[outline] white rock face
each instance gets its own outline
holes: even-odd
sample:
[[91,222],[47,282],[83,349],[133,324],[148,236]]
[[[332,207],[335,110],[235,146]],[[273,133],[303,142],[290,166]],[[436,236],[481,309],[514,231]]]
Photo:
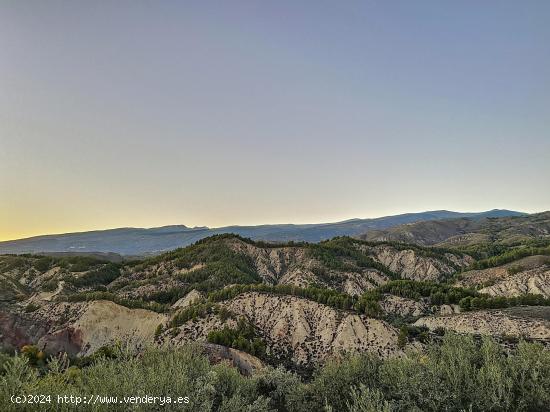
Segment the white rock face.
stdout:
[[377,287],[387,282],[389,278],[380,272],[375,270],[365,270],[361,273],[354,273],[350,272],[345,274],[345,279],[343,288],[343,292],[351,295],[355,295],[359,296],[367,290]]
[[389,247],[384,246],[377,249],[376,257],[381,263],[389,267],[393,271],[401,274],[402,277],[415,280],[427,281],[428,280],[436,280],[440,278],[442,274],[448,274],[454,272],[451,267],[443,264],[435,259],[420,257],[412,250],[405,250],[399,251]]
[[374,269],[368,269],[362,270],[358,268],[356,272],[340,271],[323,268],[328,278],[336,279],[336,287],[317,273],[316,269],[323,265],[311,258],[303,247],[284,247],[262,248],[233,238],[230,242],[231,248],[237,252],[245,254],[251,258],[256,269],[264,281],[269,284],[285,284],[305,287],[314,284],[335,288],[351,295],[359,295],[368,290],[387,282],[388,277]]
[[93,352],[101,347],[118,339],[138,343],[151,343],[155,330],[159,324],[164,323],[166,319],[166,315],[156,313],[148,310],[140,309],[129,309],[109,301],[92,301],[87,307],[82,315],[73,325],[74,328],[81,331],[82,336],[83,350],[81,354],[85,355]]
[[[51,331],[41,338],[38,342],[39,346],[54,352],[61,350],[80,355],[88,355],[105,345],[113,344],[117,341],[127,342],[131,345],[142,345],[152,343],[155,330],[160,323],[164,324],[167,319],[166,315],[142,309],[129,309],[109,301],[99,300],[85,303],[76,303],[52,304],[55,312],[51,314],[50,320],[60,322],[66,320],[59,328],[53,327]],[[64,312],[70,313],[70,319],[63,319]]]
[[49,302],[53,300],[57,296],[62,293],[65,286],[65,281],[59,281],[57,286],[55,290],[50,292],[45,291],[34,294],[27,302],[28,303],[38,304],[39,305],[45,302]]
[[455,313],[459,313],[460,311],[460,307],[457,305],[450,305],[444,304],[446,305],[441,305],[440,310],[439,308],[440,313],[439,314],[443,316],[451,315]]
[[538,268],[525,271],[509,276],[491,286],[486,287],[480,290],[480,292],[495,296],[516,297],[525,294],[537,294],[542,295],[547,298],[550,297],[550,268],[546,267],[547,268]]
[[[257,332],[266,343],[270,353],[280,358],[289,358],[298,365],[310,365],[321,362],[330,356],[337,355],[343,352],[366,351],[374,352],[381,356],[399,355],[403,353],[397,346],[397,331],[390,325],[383,321],[336,310],[330,307],[302,298],[252,292],[242,294],[235,298],[221,304],[238,316],[243,316],[256,327]],[[163,337],[176,345],[194,341],[204,341],[210,331],[226,327],[236,328],[236,320],[230,319],[223,322],[214,314],[205,318],[189,321],[179,327],[179,333],[175,336],[171,336],[171,331],[164,332]]]
[[244,316],[260,330],[269,347],[278,355],[288,355],[298,364],[315,363],[342,351],[372,351],[383,357],[401,352],[397,347],[397,331],[387,323],[379,320],[339,311],[327,306],[301,298],[290,296],[277,296],[260,293],[245,293],[226,303],[228,309],[237,314]]
[[[503,280],[512,279],[515,275],[519,275],[520,273],[534,269],[538,269],[544,271],[550,270],[550,256],[535,255],[520,259],[510,263],[496,267],[478,270],[471,270],[461,274],[461,280],[455,283],[457,287],[474,287],[490,283],[494,284]],[[518,273],[513,274],[509,274],[512,269]]]
[[392,295],[385,295],[383,299],[379,302],[381,307],[386,313],[399,315],[400,316],[414,316],[412,317],[420,316],[426,313],[428,310],[427,306],[424,303],[409,299]]
[[193,290],[188,293],[188,294],[181,298],[172,305],[173,310],[174,309],[179,309],[187,307],[194,303],[195,303],[203,298],[203,295],[198,291],[194,289]]
[[311,281],[315,276],[311,270],[315,265],[315,261],[308,256],[303,247],[286,247],[264,248],[255,246],[237,239],[233,239],[228,243],[234,251],[245,254],[253,260],[255,268],[266,283],[273,284],[298,284]]
[[493,310],[489,311],[466,312],[447,316],[424,317],[415,322],[415,326],[425,326],[431,329],[442,328],[455,331],[461,333],[469,333],[485,335],[510,336],[523,337],[534,339],[550,339],[550,322],[542,319],[522,317],[517,317],[503,311]]
[[[408,249],[400,250],[389,245],[370,246],[364,245],[360,249],[372,255],[374,259],[386,266],[392,271],[399,274],[403,278],[421,281],[434,281],[451,274],[457,270],[450,265],[442,260],[431,257],[427,257],[420,255],[413,249]],[[446,254],[447,259],[459,267],[466,267],[472,259],[468,256],[462,257],[450,254]]]

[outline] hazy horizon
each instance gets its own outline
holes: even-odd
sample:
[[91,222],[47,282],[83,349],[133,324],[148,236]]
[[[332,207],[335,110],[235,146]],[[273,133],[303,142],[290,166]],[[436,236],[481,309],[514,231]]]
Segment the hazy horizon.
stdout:
[[549,210],[550,131],[550,2],[534,1],[440,2],[435,0],[418,2],[265,2],[239,1],[222,3],[121,1],[115,2],[23,1],[0,3],[0,213],[0,241],[40,235],[124,227],[157,227],[166,225],[209,226],[331,222],[431,210],[478,211],[502,208],[530,213]]
[[[355,217],[351,217],[335,220],[316,221],[304,222],[266,222],[247,224],[230,224],[222,226],[217,226],[197,225],[193,226],[189,225],[184,222],[176,222],[171,224],[163,225],[140,227],[142,226],[121,226],[98,228],[93,228],[81,230],[70,230],[66,232],[44,233],[17,238],[7,239],[0,239],[0,242],[5,241],[13,241],[42,236],[61,235],[74,233],[78,233],[102,231],[121,229],[151,229],[174,226],[184,226],[191,229],[204,227],[210,229],[216,229],[226,227],[268,226],[273,225],[290,225],[329,224],[340,223],[353,220],[364,220],[373,219],[410,214],[424,213],[442,211],[447,211],[461,213],[480,213],[495,210],[504,210],[513,211],[506,208],[494,208],[492,209],[473,211],[434,209],[418,211],[410,211],[398,212],[394,214],[374,216]],[[546,212],[546,210],[528,212],[520,210],[512,210],[518,212],[530,214],[534,214]]]

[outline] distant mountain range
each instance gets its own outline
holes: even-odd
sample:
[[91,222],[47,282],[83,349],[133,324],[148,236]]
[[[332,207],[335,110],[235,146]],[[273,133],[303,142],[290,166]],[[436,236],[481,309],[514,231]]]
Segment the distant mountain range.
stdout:
[[339,236],[366,236],[370,231],[387,229],[400,225],[418,222],[458,218],[475,218],[521,216],[526,214],[520,212],[496,209],[478,213],[465,213],[442,210],[417,213],[410,213],[371,219],[354,219],[333,223],[294,225],[296,224],[283,224],[248,226],[231,226],[216,228],[201,227],[191,228],[181,225],[168,226],[147,229],[141,228],[125,228],[40,236],[16,240],[0,242],[0,254],[43,253],[115,253],[128,256],[156,254],[191,244],[203,238],[217,234],[232,233],[255,240],[274,241],[298,241],[317,242]]

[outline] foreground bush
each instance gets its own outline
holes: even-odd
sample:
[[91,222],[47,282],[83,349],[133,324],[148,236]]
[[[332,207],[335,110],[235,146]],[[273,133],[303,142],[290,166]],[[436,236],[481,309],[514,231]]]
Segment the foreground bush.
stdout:
[[[268,368],[253,377],[243,377],[235,369],[223,364],[211,366],[197,345],[176,349],[148,349],[138,356],[120,349],[114,357],[99,357],[89,366],[83,368],[69,367],[65,358],[59,357],[49,361],[46,373],[30,365],[27,357],[19,356],[4,360],[4,371],[0,381],[0,410],[89,410],[100,411],[123,410],[256,411],[417,411],[546,411],[550,402],[550,352],[538,344],[521,342],[512,353],[506,354],[501,347],[488,338],[477,344],[471,337],[447,334],[440,345],[431,345],[422,353],[410,353],[406,357],[384,360],[368,354],[348,356],[330,361],[317,370],[310,381],[305,382],[296,375],[281,368]],[[15,408],[8,399],[15,393],[78,395],[95,394],[113,396],[188,396],[190,401],[187,405],[167,406],[136,405],[132,407],[117,405],[74,406],[53,404],[34,409]]]

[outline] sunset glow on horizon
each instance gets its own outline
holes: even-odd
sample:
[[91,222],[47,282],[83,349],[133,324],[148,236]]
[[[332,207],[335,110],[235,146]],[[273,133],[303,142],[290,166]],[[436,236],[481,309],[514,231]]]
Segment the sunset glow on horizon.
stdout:
[[38,235],[126,227],[154,227],[177,224],[216,227],[232,225],[333,222],[353,218],[367,218],[427,210],[481,211],[500,208],[533,213],[550,209],[550,2],[433,2],[261,2],[243,1],[215,3],[122,1],[112,2],[2,2],[0,13],[0,241]]

